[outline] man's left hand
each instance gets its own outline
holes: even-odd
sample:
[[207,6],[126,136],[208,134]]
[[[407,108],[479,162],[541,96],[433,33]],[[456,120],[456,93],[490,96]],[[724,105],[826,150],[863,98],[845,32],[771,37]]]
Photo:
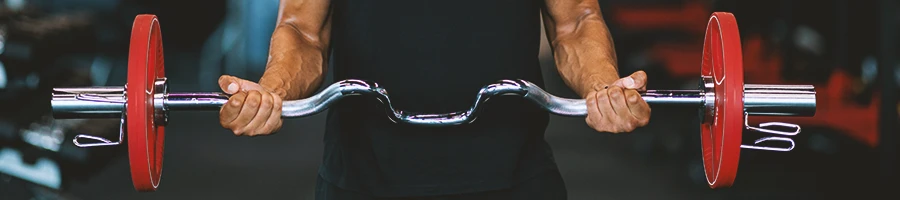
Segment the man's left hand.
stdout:
[[629,132],[648,124],[651,112],[649,105],[643,100],[639,92],[646,91],[647,74],[642,71],[638,71],[627,77],[619,79],[612,84],[607,86],[599,86],[587,95],[586,102],[588,109],[588,113],[586,119],[586,123],[592,128],[600,132],[618,133]]

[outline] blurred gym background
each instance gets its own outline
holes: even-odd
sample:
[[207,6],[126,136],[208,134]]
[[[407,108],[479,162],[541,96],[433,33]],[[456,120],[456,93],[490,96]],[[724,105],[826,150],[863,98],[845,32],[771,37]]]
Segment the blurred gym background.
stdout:
[[[709,190],[702,171],[696,111],[656,107],[649,126],[628,134],[601,134],[591,131],[580,118],[552,117],[546,136],[553,147],[572,199],[898,199],[898,109],[900,22],[900,2],[888,0],[601,0],[600,4],[614,38],[623,76],[639,69],[649,72],[649,89],[693,89],[698,78],[704,29],[709,15],[716,10],[735,13],[741,33],[746,83],[815,84],[818,94],[818,113],[816,117],[783,119],[751,117],[751,122],[781,121],[800,124],[804,131],[794,137],[796,148],[789,152],[742,150],[739,171],[734,188]],[[236,137],[218,125],[216,112],[171,113],[167,132],[163,178],[158,192],[138,194],[132,187],[125,147],[77,148],[70,142],[75,134],[88,133],[115,138],[118,133],[118,120],[55,120],[48,117],[50,87],[124,85],[131,23],[136,14],[149,13],[159,15],[164,41],[166,69],[172,91],[219,91],[215,81],[221,73],[257,80],[264,69],[269,39],[277,14],[278,0],[177,1],[173,0],[0,0],[0,200],[38,199],[311,199],[321,155],[324,114],[309,118],[287,120],[279,135],[252,138]],[[549,92],[563,96],[573,95],[558,77],[545,40],[541,55]],[[764,135],[745,131],[745,145]]]

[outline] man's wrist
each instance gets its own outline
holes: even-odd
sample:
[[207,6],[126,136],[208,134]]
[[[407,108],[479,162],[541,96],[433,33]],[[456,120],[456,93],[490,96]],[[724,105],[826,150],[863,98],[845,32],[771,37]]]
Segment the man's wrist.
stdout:
[[286,100],[290,97],[285,87],[289,87],[283,79],[279,77],[272,77],[264,75],[260,80],[260,86],[267,91],[273,93],[279,97],[283,100]]
[[594,73],[589,73],[584,76],[581,81],[582,91],[581,95],[585,98],[589,93],[597,91],[601,91],[609,87],[616,79],[617,81],[617,76],[616,72],[596,72]]

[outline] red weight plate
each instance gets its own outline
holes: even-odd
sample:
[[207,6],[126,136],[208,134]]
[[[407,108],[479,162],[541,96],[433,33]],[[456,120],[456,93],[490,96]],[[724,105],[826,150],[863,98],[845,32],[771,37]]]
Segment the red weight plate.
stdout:
[[136,17],[133,25],[129,52],[127,90],[127,106],[126,117],[128,150],[133,183],[137,191],[155,191],[159,184],[162,166],[164,139],[164,127],[155,124],[154,117],[153,95],[155,94],[155,80],[164,77],[163,49],[159,24],[157,16],[144,14]]
[[714,12],[710,18],[707,27],[704,44],[704,49],[701,72],[701,76],[710,77],[714,80],[715,102],[714,117],[701,125],[701,138],[704,168],[708,183],[711,188],[717,188],[728,187],[732,185],[736,176],[740,154],[740,147],[743,128],[743,72],[741,46],[736,18],[730,13],[724,12]]

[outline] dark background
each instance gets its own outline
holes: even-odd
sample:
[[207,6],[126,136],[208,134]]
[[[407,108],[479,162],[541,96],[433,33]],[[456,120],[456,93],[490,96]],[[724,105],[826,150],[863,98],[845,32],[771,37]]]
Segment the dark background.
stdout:
[[[803,133],[794,137],[796,148],[791,152],[742,151],[737,180],[732,188],[710,189],[706,184],[700,159],[699,128],[695,109],[654,107],[650,125],[627,134],[596,133],[584,124],[584,119],[552,116],[546,137],[552,146],[568,188],[570,199],[897,199],[897,113],[897,76],[888,76],[899,70],[880,66],[897,66],[898,1],[785,0],[731,0],[709,1],[675,0],[601,0],[600,4],[616,44],[621,74],[625,75],[637,70],[648,71],[650,89],[686,89],[696,84],[706,20],[713,11],[734,12],[743,38],[745,76],[747,83],[813,84],[819,92],[819,115],[809,120],[750,118],[759,122],[777,120],[803,125]],[[277,0],[193,1],[159,0],[49,0],[25,1],[27,6],[15,7],[17,1],[4,0],[0,23],[4,28],[4,50],[0,55],[7,82],[0,92],[0,148],[19,151],[27,164],[46,157],[60,164],[62,187],[48,188],[21,178],[30,174],[0,173],[0,199],[311,199],[322,152],[324,113],[308,118],[287,120],[278,135],[251,138],[236,137],[218,125],[216,112],[172,112],[166,132],[164,175],[158,192],[138,193],[132,187],[125,146],[86,149],[74,147],[70,139],[79,132],[116,137],[116,120],[75,121],[47,119],[50,88],[68,86],[119,86],[125,83],[129,32],[135,15],[148,12],[159,16],[164,41],[166,69],[172,92],[217,91],[216,78],[223,73],[258,80],[265,64],[269,39],[277,11]],[[545,40],[541,55],[548,92],[562,96],[574,96],[559,78]],[[57,151],[22,141],[29,134],[54,136],[62,141]],[[743,140],[745,144],[765,135],[745,131]]]

